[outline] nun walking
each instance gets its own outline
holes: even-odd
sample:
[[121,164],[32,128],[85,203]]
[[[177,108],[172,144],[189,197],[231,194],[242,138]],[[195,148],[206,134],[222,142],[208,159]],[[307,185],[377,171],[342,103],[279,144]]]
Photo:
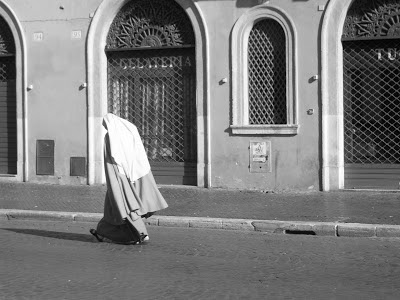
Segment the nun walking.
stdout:
[[148,218],[157,211],[167,208],[168,206],[165,200],[159,191],[151,171],[150,166],[141,138],[135,125],[113,114],[109,113],[103,117],[103,125],[107,132],[104,139],[104,163],[107,186],[107,191],[104,204],[104,216],[99,222],[96,229],[91,229],[90,233],[95,236],[98,241],[103,242],[110,242],[124,244],[138,244],[150,240],[142,218]]

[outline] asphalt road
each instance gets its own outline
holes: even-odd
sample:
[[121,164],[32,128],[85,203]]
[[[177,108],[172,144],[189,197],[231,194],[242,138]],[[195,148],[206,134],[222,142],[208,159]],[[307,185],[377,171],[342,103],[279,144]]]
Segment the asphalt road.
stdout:
[[0,299],[199,299],[398,299],[400,292],[400,239],[316,237],[312,236],[262,234],[257,232],[245,232],[155,227],[149,226],[150,243],[134,246],[99,243],[87,232],[96,224],[86,223],[31,221],[16,221],[0,221]]

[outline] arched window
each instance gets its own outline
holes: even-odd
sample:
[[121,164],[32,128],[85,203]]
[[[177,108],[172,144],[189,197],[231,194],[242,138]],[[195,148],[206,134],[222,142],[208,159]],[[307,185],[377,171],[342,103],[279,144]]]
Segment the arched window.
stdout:
[[263,19],[255,24],[250,33],[248,44],[248,76],[249,96],[248,100],[249,104],[249,124],[256,124],[260,125],[267,124],[286,124],[287,120],[286,89],[286,59],[285,55],[286,49],[286,41],[284,32],[282,28],[276,21],[269,19]]
[[233,134],[297,134],[298,127],[296,119],[296,106],[295,37],[294,31],[284,14],[273,8],[259,7],[241,18],[235,25],[232,36],[232,89],[233,118],[231,128]]

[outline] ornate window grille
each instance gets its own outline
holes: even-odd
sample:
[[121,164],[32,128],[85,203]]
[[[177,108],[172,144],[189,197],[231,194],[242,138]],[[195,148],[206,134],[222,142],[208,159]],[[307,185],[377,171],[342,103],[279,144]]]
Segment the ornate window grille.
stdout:
[[125,50],[142,48],[157,47],[194,47],[194,33],[190,22],[180,6],[175,1],[169,0],[137,0],[128,2],[114,19],[109,31],[107,39],[106,50],[126,49]]
[[236,22],[232,32],[232,122],[230,127],[233,134],[267,134],[280,135],[288,134],[292,135],[298,133],[297,116],[297,104],[296,37],[293,25],[284,13],[275,8],[260,6],[249,11]]
[[286,124],[287,120],[286,91],[286,40],[284,32],[282,28],[276,21],[269,19],[265,19],[256,23],[250,33],[248,49],[249,99],[249,124],[256,124],[260,125],[265,124]]
[[1,17],[0,18],[0,56],[4,56],[11,55],[11,56],[15,55],[15,45],[13,36],[11,31],[6,21]]
[[400,3],[396,0],[380,0],[362,1],[358,0],[353,2],[353,3],[349,9],[345,22],[343,30],[342,39],[343,41],[354,40],[379,39],[391,39],[400,37]]

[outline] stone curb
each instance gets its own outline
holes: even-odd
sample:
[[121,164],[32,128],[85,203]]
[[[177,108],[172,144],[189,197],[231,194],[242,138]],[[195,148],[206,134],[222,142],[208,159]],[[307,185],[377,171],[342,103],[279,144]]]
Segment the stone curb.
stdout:
[[[369,237],[396,238],[400,237],[400,225],[389,225],[369,224],[351,223],[287,221],[238,219],[220,218],[187,217],[165,216],[157,216],[157,215],[145,220],[146,225],[155,226],[190,228],[230,230],[253,231],[268,233],[295,234],[322,236],[351,237]],[[97,222],[101,219],[103,215],[99,213],[66,212],[50,211],[16,210],[12,209],[0,209],[0,220],[37,220],[58,221]]]

